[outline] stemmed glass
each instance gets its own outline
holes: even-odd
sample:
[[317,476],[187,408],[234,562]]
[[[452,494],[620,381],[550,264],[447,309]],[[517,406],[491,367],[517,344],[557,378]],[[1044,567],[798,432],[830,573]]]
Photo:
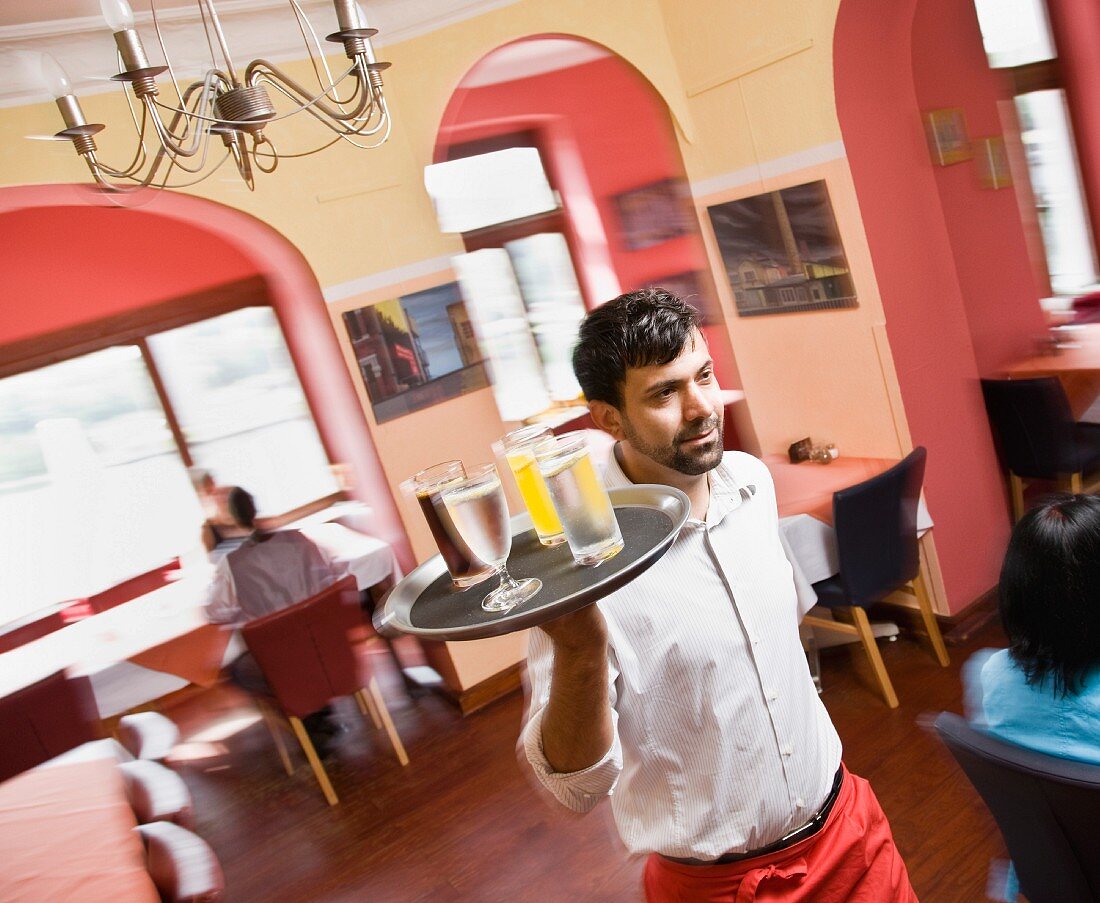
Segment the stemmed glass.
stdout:
[[542,582],[536,578],[514,579],[507,571],[506,562],[511,549],[511,533],[506,500],[498,472],[494,465],[488,464],[471,469],[466,478],[447,485],[440,496],[455,526],[470,549],[479,559],[493,566],[500,579],[500,585],[486,596],[481,603],[484,610],[494,612],[507,611],[534,596],[542,588]]

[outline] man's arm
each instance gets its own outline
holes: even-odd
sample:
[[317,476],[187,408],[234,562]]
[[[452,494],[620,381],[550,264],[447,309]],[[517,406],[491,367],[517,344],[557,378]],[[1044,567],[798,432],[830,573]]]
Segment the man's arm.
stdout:
[[556,773],[578,772],[599,762],[612,746],[614,738],[609,697],[606,623],[595,604],[542,626],[554,645],[550,695],[541,724],[543,750],[549,764]]
[[530,716],[523,732],[522,743],[535,775],[563,806],[580,813],[589,811],[612,791],[622,770],[622,754],[616,730],[615,683],[616,672],[609,654],[606,625],[598,609],[594,605],[574,615],[566,616],[529,634],[528,671],[531,693]]

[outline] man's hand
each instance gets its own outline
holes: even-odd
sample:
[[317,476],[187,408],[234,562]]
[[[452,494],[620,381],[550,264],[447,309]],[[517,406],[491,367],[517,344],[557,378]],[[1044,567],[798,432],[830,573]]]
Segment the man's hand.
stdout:
[[608,635],[606,621],[596,604],[591,604],[583,608],[555,619],[540,626],[552,641],[556,655],[575,653],[590,654],[603,659],[606,654]]

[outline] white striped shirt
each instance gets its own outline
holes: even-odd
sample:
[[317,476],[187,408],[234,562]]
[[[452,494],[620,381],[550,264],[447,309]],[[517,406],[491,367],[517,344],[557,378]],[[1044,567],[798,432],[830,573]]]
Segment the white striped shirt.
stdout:
[[[729,452],[711,473],[711,496],[706,522],[690,519],[664,557],[635,581],[598,603],[608,625],[610,693],[615,740],[603,758],[589,768],[569,774],[552,772],[542,749],[541,722],[550,691],[552,645],[545,632],[531,630],[528,662],[532,706],[522,742],[538,779],[568,808],[584,813],[610,793],[618,830],[630,851],[708,860],[765,846],[806,823],[825,801],[840,763],[841,742],[816,692],[798,634],[798,620],[813,603],[814,595],[798,592],[780,533],[772,478],[762,462],[742,452]],[[631,485],[612,454],[604,479],[609,488]]]

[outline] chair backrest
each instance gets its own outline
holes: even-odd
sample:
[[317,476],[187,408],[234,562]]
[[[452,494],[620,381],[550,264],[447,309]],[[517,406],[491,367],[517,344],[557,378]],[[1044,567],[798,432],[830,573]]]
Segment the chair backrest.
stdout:
[[355,579],[349,575],[310,598],[248,623],[241,629],[244,639],[284,711],[300,718],[319,710],[336,697],[350,695],[366,685],[363,670],[367,663],[358,659],[349,640],[349,631],[363,624]]
[[1056,377],[1007,380],[981,380],[987,410],[1001,454],[1008,469],[1020,476],[1053,478],[1061,473],[1072,473],[1080,470],[1074,439],[1074,419],[1063,387]]
[[916,531],[917,513],[927,454],[923,447],[919,447],[890,469],[857,485],[835,492],[833,498],[834,524],[837,540],[840,576],[848,600],[853,604],[866,606],[878,601],[916,576],[919,569],[919,549]]
[[90,680],[85,677],[68,679],[63,671],[57,673],[0,699],[0,781],[21,773],[86,742],[101,739],[99,719]]
[[1022,889],[1030,903],[1083,903],[1100,899],[1100,833],[1096,829],[1096,814],[1100,809],[1100,766],[1053,757],[1010,744],[973,729],[958,715],[943,712],[934,720],[934,727],[992,813],[1004,837]]
[[554,435],[558,435],[579,430],[593,430],[598,429],[594,421],[589,413],[585,412],[577,417],[553,427],[552,431]]

